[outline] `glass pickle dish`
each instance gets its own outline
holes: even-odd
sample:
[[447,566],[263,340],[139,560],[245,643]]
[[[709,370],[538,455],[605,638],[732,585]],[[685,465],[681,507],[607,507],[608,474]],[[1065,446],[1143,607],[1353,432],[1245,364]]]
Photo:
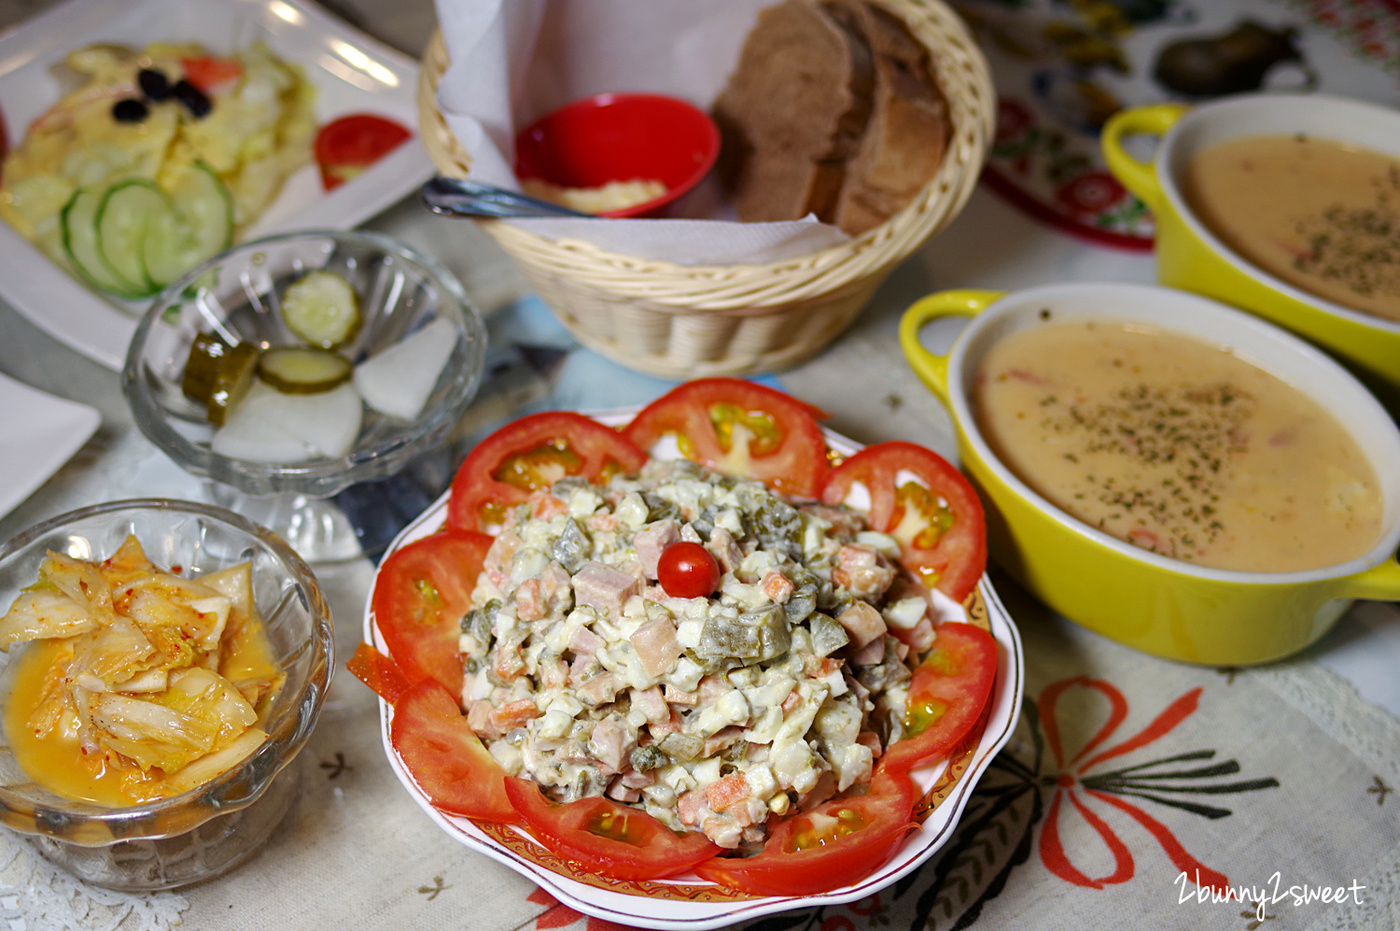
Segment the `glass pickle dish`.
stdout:
[[[485,324],[450,270],[381,234],[359,231],[313,230],[277,235],[237,245],[192,270],[157,296],[135,330],[122,376],[123,388],[140,431],[185,471],[209,481],[211,499],[281,533],[303,557],[313,562],[356,557],[382,547],[411,515],[407,515],[388,532],[364,532],[383,520],[353,525],[329,499],[355,485],[389,479],[442,445],[477,392],[483,373],[486,338]],[[288,287],[312,271],[327,271],[343,277],[358,298],[362,322],[351,339],[335,351],[357,364],[439,318],[449,322],[457,340],[419,415],[411,420],[381,414],[367,407],[356,439],[346,455],[268,463],[223,455],[210,447],[214,431],[204,404],[185,396],[181,386],[192,343],[201,334],[212,334],[227,344],[249,343],[260,349],[305,345],[282,318],[282,297]],[[425,497],[429,501],[442,489],[434,486]],[[451,475],[443,469],[442,487]]]
[[[149,498],[122,500],[79,509],[38,524],[0,546],[0,606],[7,610],[21,590],[34,584],[48,550],[87,560],[108,558],[130,533],[139,539],[153,564],[189,578],[250,561],[254,598],[276,659],[287,676],[264,725],[269,739],[240,764],[196,789],[164,799],[118,808],[67,799],[36,783],[17,763],[8,734],[0,734],[0,824],[29,839],[40,854],[86,882],[128,892],[169,889],[221,875],[253,856],[290,810],[298,794],[301,773],[291,765],[315,726],[331,676],[333,649],[330,610],[309,566],[278,536],[236,514],[214,506],[170,499]],[[19,644],[0,656],[0,696],[10,701],[14,667],[24,648]]]

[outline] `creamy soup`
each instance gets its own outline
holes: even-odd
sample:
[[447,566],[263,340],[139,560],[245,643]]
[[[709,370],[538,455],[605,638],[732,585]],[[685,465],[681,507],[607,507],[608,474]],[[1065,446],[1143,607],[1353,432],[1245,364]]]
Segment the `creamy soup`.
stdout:
[[1230,248],[1271,275],[1329,301],[1378,317],[1400,321],[1400,160],[1384,154],[1301,135],[1248,137],[1226,142],[1199,153],[1187,165],[1182,178],[1182,192],[1195,214]]
[[1316,403],[1277,377],[1231,353],[1192,338],[1135,325],[1078,321],[1049,323],[1003,338],[987,355],[977,376],[973,399],[979,428],[1001,460],[1029,486],[1079,520],[1141,548],[1203,566],[1254,572],[1291,571],[1325,567],[1360,556],[1373,546],[1381,533],[1382,502],[1376,473],[1352,437]]

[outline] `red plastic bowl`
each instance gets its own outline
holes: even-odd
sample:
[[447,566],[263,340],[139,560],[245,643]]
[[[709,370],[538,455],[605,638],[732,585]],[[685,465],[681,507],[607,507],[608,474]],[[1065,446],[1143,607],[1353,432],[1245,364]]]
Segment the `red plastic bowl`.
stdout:
[[718,155],[720,142],[717,126],[703,110],[678,98],[646,93],[609,93],[574,101],[538,120],[517,134],[515,171],[520,179],[535,179],[566,187],[593,188],[615,181],[658,179],[668,187],[665,195],[630,207],[601,214],[613,218],[651,215],[695,187],[711,169]]

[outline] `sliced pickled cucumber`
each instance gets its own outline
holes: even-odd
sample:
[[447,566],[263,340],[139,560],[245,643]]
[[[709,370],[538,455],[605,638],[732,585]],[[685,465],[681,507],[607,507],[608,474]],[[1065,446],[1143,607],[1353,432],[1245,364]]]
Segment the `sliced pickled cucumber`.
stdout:
[[346,382],[353,375],[353,367],[349,360],[328,349],[308,347],[279,347],[262,351],[258,361],[257,372],[262,381],[281,392],[291,394],[312,394],[330,390]]
[[358,297],[347,281],[341,275],[325,271],[313,271],[289,286],[283,294],[281,309],[283,319],[291,331],[310,345],[330,349],[348,343],[359,330],[362,320]]
[[241,402],[253,382],[260,352],[252,343],[239,343],[229,348],[218,368],[206,403],[207,419],[217,426],[224,423],[230,411]]

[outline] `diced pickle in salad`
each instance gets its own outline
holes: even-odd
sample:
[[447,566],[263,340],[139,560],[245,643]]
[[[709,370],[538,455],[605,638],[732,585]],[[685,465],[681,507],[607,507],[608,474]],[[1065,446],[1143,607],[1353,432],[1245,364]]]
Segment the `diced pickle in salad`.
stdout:
[[[465,673],[461,697],[469,724],[508,773],[531,778],[560,803],[600,794],[641,808],[676,832],[701,831],[722,848],[756,848],[764,843],[768,816],[812,808],[835,795],[869,783],[877,752],[903,735],[905,702],[913,658],[934,641],[927,589],[898,568],[899,544],[892,536],[868,530],[858,512],[778,495],[758,482],[734,480],[687,461],[652,461],[636,476],[615,476],[603,487],[565,478],[512,511],[492,546],[461,627]],[[675,597],[658,578],[668,547],[701,544],[723,571],[713,596]]]
[[25,642],[24,652],[12,660],[4,723],[14,757],[32,779],[62,796],[112,807],[124,807],[189,791],[239,765],[268,739],[262,724],[286,677],[274,657],[254,601],[250,564],[246,562],[193,579],[171,574],[152,564],[133,535],[108,559],[90,562],[51,552],[42,564],[38,581],[20,594],[0,620],[0,651]]

